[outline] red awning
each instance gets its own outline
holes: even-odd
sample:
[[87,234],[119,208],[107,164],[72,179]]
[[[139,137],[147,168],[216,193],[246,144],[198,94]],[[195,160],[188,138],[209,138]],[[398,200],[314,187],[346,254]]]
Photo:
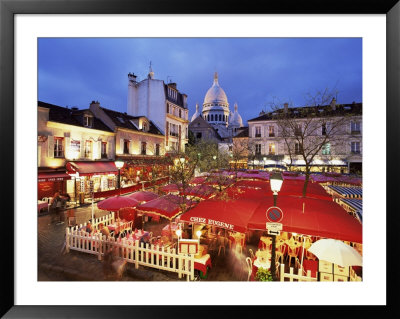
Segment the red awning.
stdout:
[[227,229],[233,231],[244,233],[247,228],[247,222],[252,213],[257,207],[259,203],[258,201],[239,199],[241,200],[206,200],[199,203],[198,205],[182,215],[179,221],[183,221],[191,223],[211,225]]
[[115,165],[114,162],[68,162],[66,165],[67,171],[72,174],[78,172],[80,176],[100,175],[111,174],[117,174],[118,170]]
[[[340,206],[335,202],[317,199],[307,198],[303,198],[299,196],[283,196],[279,195],[277,205],[283,212],[283,217],[280,222],[283,226],[282,231],[335,239],[360,243],[362,242],[362,226],[357,219],[350,215]],[[248,223],[248,229],[266,230],[266,210],[273,205],[273,196],[268,196],[259,201],[259,207],[255,210]],[[304,214],[303,211],[303,202],[304,204]]]
[[45,182],[60,181],[67,180],[71,178],[67,173],[62,173],[51,172],[47,173],[39,173],[38,176],[38,182]]

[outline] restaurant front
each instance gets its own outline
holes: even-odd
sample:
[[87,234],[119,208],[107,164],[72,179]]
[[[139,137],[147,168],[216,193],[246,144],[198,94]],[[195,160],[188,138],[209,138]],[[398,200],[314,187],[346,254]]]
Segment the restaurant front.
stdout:
[[57,169],[48,169],[44,170],[39,168],[38,175],[38,199],[40,200],[46,197],[52,197],[56,192],[65,193],[67,192],[67,183],[70,181],[71,177],[66,171],[65,168],[62,167]]

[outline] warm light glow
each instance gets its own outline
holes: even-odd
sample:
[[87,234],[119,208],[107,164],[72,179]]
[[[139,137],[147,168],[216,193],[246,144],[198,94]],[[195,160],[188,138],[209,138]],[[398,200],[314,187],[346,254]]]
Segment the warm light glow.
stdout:
[[119,169],[120,169],[124,166],[124,162],[122,161],[115,161],[115,166]]
[[179,237],[181,237],[182,233],[181,229],[177,229],[176,231],[176,235]]
[[184,163],[185,162],[185,158],[183,157],[181,157],[180,160],[181,163]]
[[270,183],[271,189],[274,194],[276,194],[280,191],[283,181],[283,179],[280,173],[275,172],[275,173],[272,174],[270,178]]
[[200,238],[202,233],[201,230],[198,230],[196,233],[197,237]]
[[264,163],[267,159],[265,156],[263,159]]
[[214,154],[213,159],[216,160],[217,156],[215,155]]

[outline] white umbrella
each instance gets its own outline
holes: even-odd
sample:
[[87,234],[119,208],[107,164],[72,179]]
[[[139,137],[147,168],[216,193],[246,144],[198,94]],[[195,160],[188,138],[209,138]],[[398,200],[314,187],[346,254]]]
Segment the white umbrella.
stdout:
[[362,256],[352,247],[346,244],[339,240],[329,239],[321,239],[312,244],[308,250],[320,259],[326,261],[334,263],[343,267],[351,266],[355,265],[362,266]]

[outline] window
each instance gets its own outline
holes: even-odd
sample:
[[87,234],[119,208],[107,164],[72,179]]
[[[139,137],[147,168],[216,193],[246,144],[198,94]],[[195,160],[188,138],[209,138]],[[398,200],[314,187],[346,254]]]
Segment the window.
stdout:
[[60,158],[64,157],[63,140],[65,139],[62,137],[54,137],[54,157]]
[[261,155],[261,144],[256,144],[255,147],[255,151],[256,155]]
[[268,148],[269,154],[270,155],[275,155],[275,145],[274,143],[270,143],[269,146],[269,150]]
[[125,154],[129,154],[129,147],[130,141],[126,139],[124,141],[124,148],[123,153]]
[[351,134],[359,134],[360,132],[360,123],[358,122],[351,122]]
[[208,113],[207,117],[207,121],[210,121],[210,115]]
[[160,144],[156,144],[155,147],[156,145],[155,154],[157,156],[161,155],[160,154]]
[[196,138],[199,139],[203,138],[202,137],[202,133],[201,132],[197,132],[196,134]]
[[233,146],[231,145],[230,144],[228,148],[230,152],[233,150]]
[[91,116],[85,115],[84,118],[84,126],[88,127],[92,127],[93,119]]
[[101,145],[101,158],[107,158],[107,142],[102,142]]
[[211,114],[211,121],[214,121],[214,116],[215,115]]
[[331,153],[330,147],[330,143],[327,143],[323,145],[322,148],[322,155],[330,155]]
[[269,137],[274,137],[275,135],[274,130],[274,126],[269,126]]
[[222,115],[220,113],[219,117],[219,121],[222,121]]
[[261,127],[260,126],[256,126],[255,129],[255,137],[261,137]]
[[295,128],[294,132],[296,136],[301,136],[302,132],[301,129],[301,125],[296,125]]
[[142,125],[142,130],[145,132],[149,131],[148,130],[147,122],[146,124],[145,121]]
[[360,154],[360,142],[351,142],[351,152],[354,154]]
[[181,118],[182,117],[181,114],[181,110],[179,108],[179,117]]
[[85,145],[85,158],[90,158],[92,154],[92,141],[90,140],[86,140]]
[[70,145],[70,150],[72,158],[75,159],[80,157],[80,141],[76,140],[71,140]]
[[118,117],[116,118],[120,121],[118,122],[125,123],[124,119],[122,117]]
[[141,142],[141,155],[146,155],[146,144],[148,143],[144,142]]
[[322,126],[322,135],[326,135],[326,123],[323,123]]
[[300,144],[299,143],[295,143],[295,154],[297,155],[301,154],[302,148]]
[[167,113],[170,113],[170,108],[169,103],[167,103],[166,110]]

